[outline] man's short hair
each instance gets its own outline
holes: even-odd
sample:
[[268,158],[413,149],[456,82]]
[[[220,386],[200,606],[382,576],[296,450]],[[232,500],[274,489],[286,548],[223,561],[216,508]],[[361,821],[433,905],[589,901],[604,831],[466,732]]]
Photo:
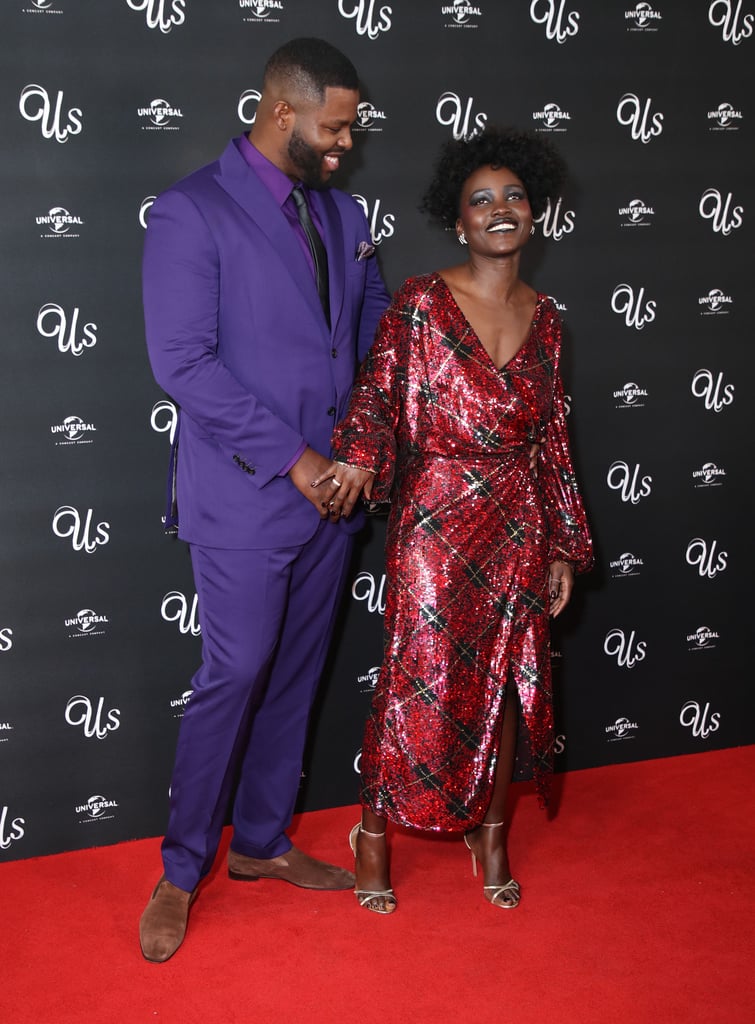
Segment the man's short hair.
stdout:
[[325,90],[329,87],[358,90],[358,76],[354,65],[343,53],[326,41],[318,38],[299,38],[289,41],[274,52],[267,62],[264,72],[263,88],[280,88],[291,92],[291,98],[299,95],[320,105],[324,100]]

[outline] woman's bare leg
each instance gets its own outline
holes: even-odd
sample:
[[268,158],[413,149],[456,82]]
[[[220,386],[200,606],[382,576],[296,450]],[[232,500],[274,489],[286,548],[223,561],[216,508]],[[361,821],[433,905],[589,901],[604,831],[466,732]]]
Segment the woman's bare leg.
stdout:
[[[482,825],[466,835],[468,844],[482,866],[484,874],[484,885],[489,888],[503,886],[512,879],[508,858],[506,842],[507,827],[484,827],[505,821],[505,806],[513,771],[516,746],[519,711],[519,702],[514,686],[509,685],[504,712],[501,740],[492,797]],[[494,900],[497,904],[515,906],[519,898],[511,893],[503,893]],[[496,895],[494,889],[487,888],[486,899]]]

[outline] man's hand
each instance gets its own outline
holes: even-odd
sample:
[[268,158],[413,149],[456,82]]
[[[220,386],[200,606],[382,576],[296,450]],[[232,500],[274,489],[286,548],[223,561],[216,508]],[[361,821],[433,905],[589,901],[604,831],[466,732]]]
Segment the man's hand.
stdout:
[[[328,505],[333,496],[334,488],[330,482],[330,478],[325,475],[332,464],[330,460],[308,446],[295,464],[290,468],[288,475],[291,481],[300,493],[313,504],[322,518],[327,518],[330,512]],[[312,486],[318,475],[322,476],[323,481],[317,486]]]

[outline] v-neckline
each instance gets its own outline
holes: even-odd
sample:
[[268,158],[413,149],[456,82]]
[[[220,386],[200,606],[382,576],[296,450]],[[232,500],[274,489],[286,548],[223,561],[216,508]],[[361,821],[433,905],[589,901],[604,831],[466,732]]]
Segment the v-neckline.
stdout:
[[536,302],[528,332],[522,343],[516,351],[502,366],[498,367],[458,303],[449,285],[440,273],[436,271],[435,276],[440,281],[447,292],[457,310],[459,315],[466,325],[469,332],[473,337],[496,373],[501,374],[516,360],[529,343],[539,316],[544,295],[536,291]]

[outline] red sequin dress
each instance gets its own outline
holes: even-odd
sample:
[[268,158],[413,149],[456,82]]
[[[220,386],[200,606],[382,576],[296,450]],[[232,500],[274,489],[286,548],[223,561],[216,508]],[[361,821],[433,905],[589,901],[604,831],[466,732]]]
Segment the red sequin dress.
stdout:
[[[392,496],[386,546],[386,601],[384,659],[365,733],[361,761],[363,803],[376,813],[406,826],[441,831],[468,830],[481,822],[491,799],[507,685],[516,687],[521,707],[515,778],[534,778],[542,801],[547,797],[554,741],[549,645],[547,577],[550,561],[564,558],[582,572],[592,564],[591,541],[569,454],[559,367],[561,323],[551,299],[539,294],[529,338],[505,367],[497,369],[438,273],[409,279],[396,294],[357,379],[348,414],[334,432],[335,459],[378,472],[372,497]],[[542,441],[537,476],[528,467],[532,441]]]

